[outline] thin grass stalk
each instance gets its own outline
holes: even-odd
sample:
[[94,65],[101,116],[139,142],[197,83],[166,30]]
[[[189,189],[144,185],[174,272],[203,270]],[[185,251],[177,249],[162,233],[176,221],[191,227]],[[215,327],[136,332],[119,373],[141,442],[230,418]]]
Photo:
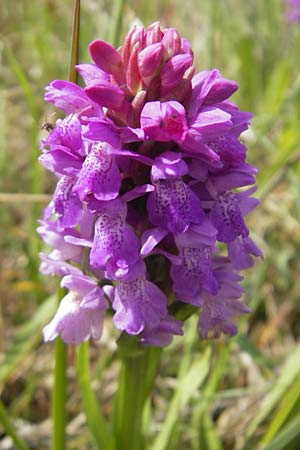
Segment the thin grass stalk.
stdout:
[[78,74],[75,68],[76,64],[78,64],[79,58],[79,54],[80,32],[80,0],[76,0],[74,1],[73,24],[72,32],[71,47],[71,53],[69,69],[69,81],[77,83],[78,79]]
[[[58,336],[55,346],[55,358],[54,381],[52,404],[53,434],[53,450],[65,450],[66,438],[67,412],[66,407],[67,394],[66,379],[67,357],[67,347]],[[77,82],[77,74],[74,66],[78,63],[79,47],[80,11],[80,0],[75,0],[74,5],[73,22],[71,46],[71,53],[69,71],[69,80],[73,82]],[[63,289],[59,289],[58,299],[61,300],[65,292]]]
[[111,28],[110,27],[111,31],[109,38],[110,41],[114,47],[117,47],[119,43],[121,31],[122,31],[122,21],[123,13],[125,2],[125,0],[117,0],[114,2],[113,19],[113,20]]
[[[55,357],[54,378],[54,382],[52,394],[52,417],[53,425],[52,448],[54,450],[65,450],[66,440],[66,436],[67,412],[66,408],[67,394],[67,381],[66,377],[67,361],[67,345],[58,337],[55,343]],[[58,304],[65,294],[65,289],[59,287],[57,294]]]
[[11,422],[9,418],[9,414],[1,400],[0,401],[0,422],[2,425],[7,435],[9,435],[13,441],[15,450],[29,450],[29,448],[26,444],[20,437],[16,431],[15,427]]

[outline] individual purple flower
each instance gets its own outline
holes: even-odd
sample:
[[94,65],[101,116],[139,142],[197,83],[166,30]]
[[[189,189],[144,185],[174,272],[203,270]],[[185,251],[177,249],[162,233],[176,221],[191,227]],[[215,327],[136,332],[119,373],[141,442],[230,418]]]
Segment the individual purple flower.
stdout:
[[163,318],[158,325],[145,327],[141,334],[140,342],[145,345],[150,346],[154,346],[163,347],[168,345],[172,342],[174,335],[183,335],[183,331],[182,327],[184,322],[174,319],[171,315]]
[[229,191],[225,191],[217,196],[218,198],[211,210],[210,217],[213,224],[218,231],[217,237],[219,241],[224,242],[231,242],[235,240],[238,236],[242,236],[244,238],[248,237],[249,231],[244,222],[242,214],[239,208],[237,200],[235,194]]
[[238,236],[234,241],[228,244],[228,255],[231,261],[234,268],[238,270],[246,269],[254,265],[254,260],[253,256],[263,258],[263,255],[261,251],[250,237],[243,238],[242,236]]
[[51,204],[53,213],[58,215],[58,224],[61,229],[68,227],[74,227],[78,224],[80,217],[82,213],[82,204],[80,199],[77,194],[74,190],[74,186],[76,181],[75,177],[66,176],[62,176],[59,180],[57,184],[56,189],[53,195],[53,199]]
[[204,292],[202,296],[203,305],[201,314],[198,322],[198,326],[204,338],[211,337],[219,337],[221,333],[229,334],[231,337],[237,333],[237,328],[233,320],[236,317],[249,312],[249,308],[245,305],[237,300],[243,292],[243,288],[239,284],[242,278],[237,273],[233,271],[230,262],[225,258],[219,258],[214,261],[214,273],[219,284],[220,288],[216,295],[212,295],[208,293]]
[[184,107],[179,103],[174,101],[164,102],[155,101],[146,103],[141,113],[141,127],[149,138],[158,141],[175,141],[175,142],[183,140],[188,130]]
[[46,342],[55,339],[59,334],[65,343],[72,344],[78,344],[91,338],[98,339],[101,337],[103,325],[103,315],[104,311],[107,307],[107,303],[104,298],[102,290],[95,281],[82,274],[80,275],[68,275],[63,278],[61,285],[67,288],[71,291],[62,299],[58,309],[53,319],[43,330],[44,339]]
[[202,289],[214,295],[217,293],[219,287],[212,271],[212,248],[205,246],[201,248],[185,247],[180,249],[180,255],[182,259],[182,264],[173,264],[170,273],[173,280],[173,289],[178,298],[189,303],[195,304],[197,306],[201,306],[201,298],[200,296]]
[[146,268],[144,263],[140,260],[131,270],[124,279],[119,280],[115,288],[111,287],[106,288],[106,292],[111,300],[113,308],[116,312],[113,319],[115,325],[119,330],[124,330],[128,333],[133,335],[141,333],[147,325],[151,328],[158,326],[161,320],[164,320],[167,316],[167,298],[159,288],[153,283],[146,279]]
[[120,173],[115,160],[112,147],[107,142],[95,142],[90,145],[89,153],[84,162],[81,170],[78,176],[77,181],[74,187],[74,191],[78,193],[80,199],[85,200],[88,195],[93,194],[99,200],[112,200],[118,196],[121,183]]
[[90,99],[85,93],[83,89],[77,85],[71,82],[62,80],[54,80],[50,85],[46,87],[45,101],[51,103],[55,106],[63,111],[68,114],[72,113],[81,114],[83,113],[87,116],[94,115],[102,117],[103,116],[103,112],[101,107],[90,100]]
[[118,200],[108,202],[99,202],[98,217],[95,223],[95,232],[93,244],[90,255],[90,262],[93,267],[102,269],[107,271],[110,277],[117,278],[122,274],[127,273],[130,267],[134,265],[139,260],[139,242],[133,230],[125,221],[126,215],[126,205]]
[[177,260],[173,260],[171,266],[170,275],[173,281],[173,290],[177,297],[181,301],[193,304],[200,307],[202,303],[201,294],[203,289],[213,294],[217,293],[219,286],[212,271],[212,252],[216,250],[214,247],[216,239],[216,231],[209,220],[204,219],[201,224],[192,226],[186,233],[175,234],[175,242],[179,252],[180,264]]
[[151,170],[153,183],[155,189],[150,194],[148,198],[147,207],[150,220],[152,224],[162,228],[165,228],[172,232],[183,232],[187,230],[191,223],[200,223],[204,216],[200,201],[190,187],[183,181],[182,176],[186,174],[188,170],[187,166],[181,159],[181,155],[169,152],[162,155],[155,160]]

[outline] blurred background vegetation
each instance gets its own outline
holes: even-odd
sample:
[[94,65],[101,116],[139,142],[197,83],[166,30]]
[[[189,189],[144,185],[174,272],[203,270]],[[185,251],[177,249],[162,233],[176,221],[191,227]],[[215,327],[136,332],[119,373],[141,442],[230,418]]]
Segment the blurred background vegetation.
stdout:
[[[152,450],[281,450],[300,450],[300,201],[300,73],[299,69],[300,23],[286,23],[284,0],[144,0],[127,0],[124,5],[120,35],[122,39],[134,22],[146,25],[159,19],[163,26],[175,26],[193,45],[197,70],[219,68],[225,77],[237,80],[240,88],[233,98],[239,107],[254,112],[252,127],[243,137],[249,148],[248,160],[259,168],[257,195],[262,203],[247,221],[254,238],[265,254],[265,259],[245,274],[246,300],[252,310],[251,315],[239,324],[239,335],[232,339],[223,338],[213,342],[201,341],[190,323],[185,340],[177,339],[165,352],[151,405],[148,405],[145,424]],[[73,0],[2,0],[0,8],[0,286],[0,450],[15,449],[1,424],[7,418],[32,449],[45,450],[50,448],[51,425],[49,417],[53,362],[53,344],[41,344],[41,330],[55,310],[54,290],[57,283],[38,274],[40,242],[35,232],[36,222],[46,202],[42,194],[52,193],[54,181],[37,163],[42,123],[55,120],[52,107],[43,103],[43,88],[53,79],[67,77],[68,70]],[[103,339],[91,347],[93,388],[106,413],[110,412],[118,368],[114,343],[116,335],[108,322]],[[80,61],[90,61],[86,45],[95,38],[112,40],[114,3],[109,0],[82,0]],[[74,349],[70,348],[68,358],[68,449],[81,450],[96,448],[86,424],[80,398],[74,365]],[[149,421],[153,404],[155,408],[154,417]]]

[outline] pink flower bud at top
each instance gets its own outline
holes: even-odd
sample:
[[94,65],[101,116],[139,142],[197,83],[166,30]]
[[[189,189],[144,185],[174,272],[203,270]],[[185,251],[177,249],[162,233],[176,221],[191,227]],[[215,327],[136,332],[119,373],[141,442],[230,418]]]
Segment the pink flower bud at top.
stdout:
[[148,27],[146,31],[146,45],[150,45],[154,43],[160,42],[162,40],[163,34],[160,28],[160,24],[159,22],[155,22]]
[[116,49],[109,44],[104,41],[98,40],[94,40],[89,46],[90,55],[97,66],[105,72],[113,75],[116,80],[121,83],[125,81],[124,78],[124,72],[122,60],[120,55]]
[[139,71],[144,82],[147,87],[153,76],[157,75],[161,63],[163,51],[163,47],[162,43],[156,43],[148,46],[140,53],[138,57],[138,61]]
[[185,52],[181,52],[181,39],[176,29],[172,28],[169,28],[164,31],[164,35],[162,39],[162,43],[164,48],[164,53],[163,57],[164,61],[167,61],[175,55],[179,53],[183,53]]

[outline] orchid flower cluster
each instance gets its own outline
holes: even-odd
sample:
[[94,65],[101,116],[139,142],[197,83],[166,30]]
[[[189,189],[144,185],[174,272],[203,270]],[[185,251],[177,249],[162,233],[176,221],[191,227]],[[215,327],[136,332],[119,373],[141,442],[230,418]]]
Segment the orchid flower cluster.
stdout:
[[[199,315],[198,326],[203,337],[217,337],[223,332],[233,336],[237,330],[233,317],[246,313],[248,309],[239,299],[243,293],[240,271],[253,265],[254,256],[262,257],[261,252],[250,237],[244,218],[259,203],[253,197],[256,169],[246,162],[246,148],[238,137],[247,128],[252,114],[241,111],[228,98],[239,88],[235,82],[223,78],[217,69],[195,73],[191,45],[173,28],[161,29],[158,22],[145,29],[137,25],[131,29],[121,47],[116,49],[104,41],[96,40],[88,46],[93,63],[75,66],[84,82],[84,88],[69,81],[55,80],[46,89],[45,100],[64,112],[66,117],[57,121],[53,130],[41,142],[40,162],[58,178],[56,189],[37,230],[45,242],[53,248],[50,254],[41,254],[41,272],[62,277],[61,286],[68,290],[51,322],[44,329],[44,339],[49,342],[59,335],[66,343],[77,344],[90,338],[100,338],[105,313],[113,315],[113,324],[119,330],[138,337],[142,344],[161,346],[169,344],[174,335],[183,335],[183,323],[171,314],[173,304],[192,304]],[[249,189],[236,189],[252,185]]]

